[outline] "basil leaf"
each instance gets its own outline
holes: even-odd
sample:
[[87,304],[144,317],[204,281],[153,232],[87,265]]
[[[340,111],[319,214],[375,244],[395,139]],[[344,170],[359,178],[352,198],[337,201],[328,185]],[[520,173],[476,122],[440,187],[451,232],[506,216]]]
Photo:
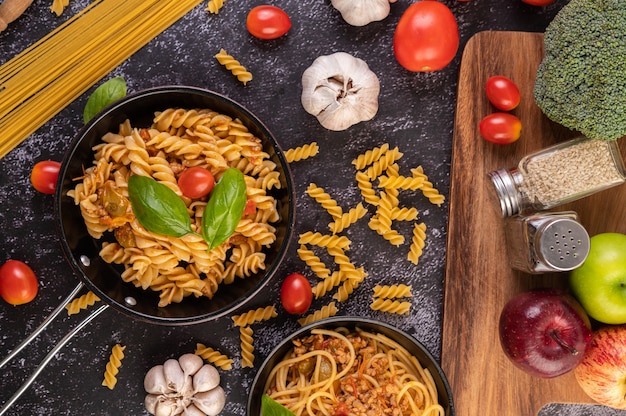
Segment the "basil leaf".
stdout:
[[83,115],[84,123],[86,123],[108,105],[122,98],[127,95],[126,83],[123,77],[117,77],[109,80],[97,87],[90,97],[88,98]]
[[266,394],[262,395],[262,416],[295,416],[294,413],[289,410]]
[[141,225],[149,231],[159,234],[164,235],[179,237],[193,232],[191,228],[191,220],[184,202],[174,191],[150,177],[138,175],[133,175],[129,178],[128,185],[128,189],[129,197],[134,214]]
[[241,219],[247,201],[246,186],[243,173],[235,168],[229,168],[223,174],[211,193],[203,214],[202,223],[202,235],[208,244],[210,250],[218,246],[228,239],[235,229]]

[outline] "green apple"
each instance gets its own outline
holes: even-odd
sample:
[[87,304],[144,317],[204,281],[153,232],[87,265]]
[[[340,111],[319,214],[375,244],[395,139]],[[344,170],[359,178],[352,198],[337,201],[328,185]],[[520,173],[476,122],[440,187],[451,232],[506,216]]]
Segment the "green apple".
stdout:
[[570,272],[570,288],[589,316],[600,322],[608,324],[621,324],[626,323],[626,235],[618,233],[602,233],[591,237],[590,249],[587,259],[580,267]]

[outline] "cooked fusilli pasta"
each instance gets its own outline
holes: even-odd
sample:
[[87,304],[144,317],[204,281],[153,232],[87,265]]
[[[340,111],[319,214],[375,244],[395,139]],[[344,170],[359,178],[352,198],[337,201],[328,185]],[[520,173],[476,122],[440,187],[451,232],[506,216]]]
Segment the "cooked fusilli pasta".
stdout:
[[233,360],[227,356],[212,348],[200,343],[197,343],[195,352],[194,353],[204,359],[208,362],[222,369],[227,371],[232,369]]
[[[142,129],[131,126],[128,120],[120,125],[119,131],[105,134],[102,142],[94,147],[95,158],[92,166],[84,169],[84,175],[68,193],[79,207],[89,233],[93,238],[100,239],[106,234],[115,237],[115,241],[103,241],[100,256],[107,262],[123,265],[122,279],[139,287],[159,292],[159,307],[180,301],[189,296],[212,298],[220,284],[232,284],[236,277],[244,278],[266,268],[264,249],[276,241],[276,230],[272,224],[280,219],[275,199],[267,192],[272,188],[281,188],[280,177],[275,164],[263,150],[261,140],[251,134],[239,120],[209,109],[191,109],[169,108],[155,114],[152,125]],[[132,175],[150,176],[179,195],[187,206],[193,231],[200,231],[206,199],[191,199],[184,196],[178,187],[177,177],[190,166],[199,166],[209,169],[217,181],[229,167],[239,168],[244,174],[247,198],[254,204],[254,212],[243,216],[230,238],[221,245],[209,251],[206,241],[199,234],[188,234],[179,238],[152,233],[143,228],[135,217],[128,198],[128,178]],[[116,204],[109,206],[111,200]]]
[[74,299],[69,303],[66,306],[67,311],[68,315],[78,314],[81,310],[93,305],[96,301],[100,301],[100,298],[91,291],[87,292],[79,297]]
[[317,155],[319,151],[319,145],[315,142],[311,142],[311,143],[300,146],[286,150],[284,153],[286,159],[289,163],[296,162],[313,157]]
[[238,78],[237,79],[245,85],[252,80],[252,74],[237,60],[232,56],[227,53],[224,49],[221,49],[219,53],[215,55],[215,57],[221,65],[222,65],[234,75]]
[[115,344],[109,357],[104,374],[102,385],[107,387],[112,390],[115,386],[117,382],[117,375],[122,364],[121,360],[125,357],[123,351],[127,348],[119,344]]

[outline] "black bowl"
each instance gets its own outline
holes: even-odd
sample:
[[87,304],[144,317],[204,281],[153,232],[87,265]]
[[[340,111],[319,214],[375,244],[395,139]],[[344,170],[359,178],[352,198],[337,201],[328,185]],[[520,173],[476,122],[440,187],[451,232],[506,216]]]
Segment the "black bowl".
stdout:
[[[217,93],[193,87],[179,86],[166,86],[146,90],[130,95],[111,105],[88,122],[71,143],[63,159],[57,186],[55,207],[57,224],[63,250],[75,272],[90,290],[119,311],[137,319],[159,324],[174,325],[204,322],[224,315],[240,306],[261,290],[274,275],[287,250],[295,219],[295,199],[293,181],[288,164],[281,149],[274,136],[260,120],[238,103]],[[281,220],[275,225],[277,238],[272,247],[266,250],[266,269],[256,274],[228,285],[222,284],[213,299],[189,297],[181,302],[158,308],[158,294],[150,290],[143,290],[121,280],[119,266],[106,263],[98,255],[102,242],[89,236],[79,208],[66,193],[75,187],[77,178],[82,176],[84,168],[92,166],[94,155],[92,147],[100,142],[105,133],[118,130],[121,123],[128,118],[134,127],[150,127],[155,111],[161,111],[172,107],[179,107],[188,109],[207,108],[240,119],[250,132],[262,140],[264,149],[276,164],[281,178],[281,189],[273,190],[271,194],[277,201]]]
[[454,416],[454,409],[451,388],[442,369],[434,357],[422,344],[409,334],[386,323],[372,319],[345,316],[327,318],[302,327],[276,346],[262,364],[254,379],[248,400],[247,409],[247,416],[261,416],[261,400],[269,374],[272,370],[285,356],[293,346],[292,341],[307,335],[314,329],[320,328],[327,329],[332,329],[340,327],[345,327],[350,330],[357,328],[370,332],[382,334],[395,341],[409,351],[420,363],[423,367],[429,370],[434,380],[438,393],[438,401],[444,409],[446,416]]

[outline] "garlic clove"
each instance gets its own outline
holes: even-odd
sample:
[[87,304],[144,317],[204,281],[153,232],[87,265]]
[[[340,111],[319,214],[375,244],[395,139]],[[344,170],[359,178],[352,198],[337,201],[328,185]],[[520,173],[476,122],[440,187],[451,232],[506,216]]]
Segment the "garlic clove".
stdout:
[[213,389],[219,385],[220,381],[220,376],[216,368],[209,364],[204,364],[193,377],[193,388],[194,392],[206,392]]
[[156,394],[147,394],[144,400],[144,404],[146,408],[146,409],[151,415],[155,415],[157,402],[159,400],[159,396]]
[[164,362],[163,367],[163,371],[167,387],[168,387],[172,390],[181,393],[184,387],[185,387],[186,377],[177,359],[169,359]]
[[184,373],[184,374],[193,376],[204,364],[203,360],[199,355],[188,353],[181,356],[178,360],[180,366]]
[[168,387],[164,372],[164,365],[158,365],[151,368],[146,374],[144,378],[144,388],[147,393],[156,394],[163,394],[170,393],[174,390]]
[[217,416],[221,411],[225,405],[225,393],[221,386],[218,386],[209,391],[196,393],[192,399],[194,405],[208,416]]
[[378,111],[378,98],[380,91],[380,83],[377,76],[369,68],[366,62],[345,52],[338,52],[333,54],[319,57],[315,59],[311,66],[304,71],[302,77],[302,91],[301,102],[305,110],[316,117],[322,126],[330,130],[340,131],[360,122],[372,119]]
[[206,414],[202,411],[192,404],[185,409],[182,414],[184,416],[206,416]]

